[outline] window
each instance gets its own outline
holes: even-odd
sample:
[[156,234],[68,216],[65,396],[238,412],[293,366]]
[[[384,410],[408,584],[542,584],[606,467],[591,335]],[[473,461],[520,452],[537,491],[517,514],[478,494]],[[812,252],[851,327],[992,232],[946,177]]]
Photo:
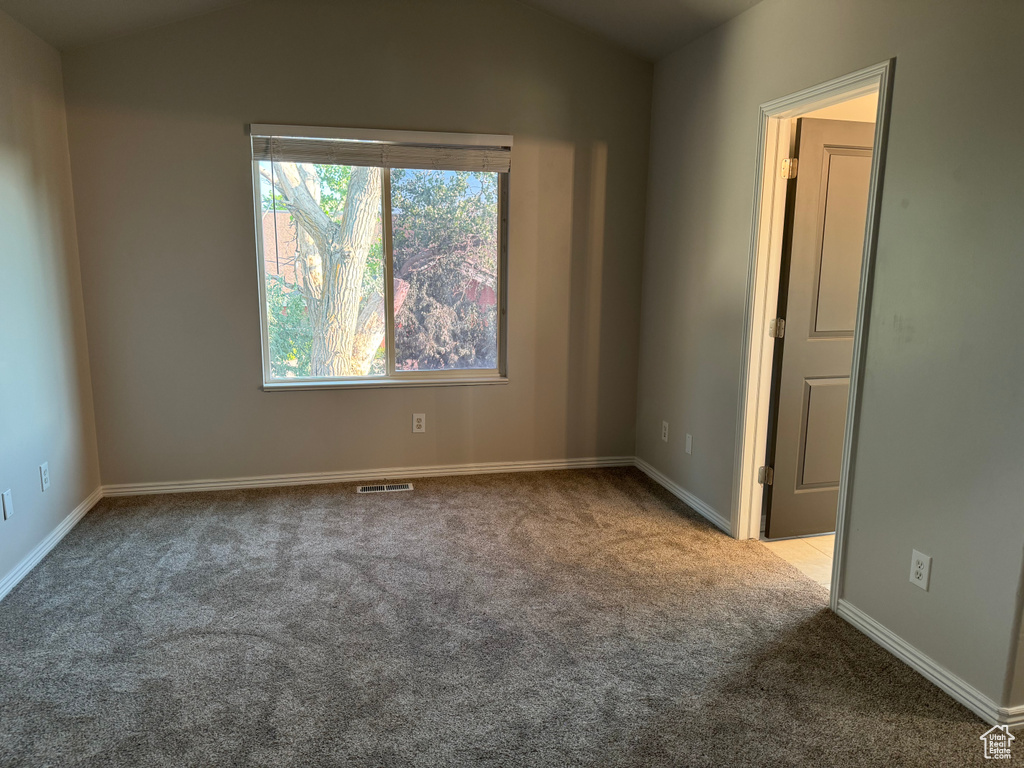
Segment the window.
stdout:
[[295,387],[504,382],[505,270],[507,198],[511,137],[308,128],[252,125],[251,132],[260,279],[264,383],[267,389]]

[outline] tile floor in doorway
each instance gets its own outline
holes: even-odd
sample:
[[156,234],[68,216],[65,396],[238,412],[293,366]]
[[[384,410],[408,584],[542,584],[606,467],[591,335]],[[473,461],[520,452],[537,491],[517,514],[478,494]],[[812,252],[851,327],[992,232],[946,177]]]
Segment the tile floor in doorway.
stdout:
[[762,540],[761,543],[775,554],[788,562],[806,575],[826,588],[830,588],[832,569],[832,560],[834,545],[834,534],[829,535],[771,541]]

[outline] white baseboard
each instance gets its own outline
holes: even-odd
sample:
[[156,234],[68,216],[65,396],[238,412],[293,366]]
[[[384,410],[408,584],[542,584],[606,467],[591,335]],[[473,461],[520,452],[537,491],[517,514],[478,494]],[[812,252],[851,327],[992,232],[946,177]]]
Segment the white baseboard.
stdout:
[[100,500],[103,496],[102,487],[98,487],[82,502],[41,542],[7,574],[0,581],[0,601],[71,531],[71,530]]
[[492,474],[571,469],[634,466],[633,456],[619,456],[508,462],[501,462],[411,467],[399,467],[332,472],[271,475],[219,479],[107,485],[103,487],[103,496],[122,496],[286,486],[354,482],[459,475]]
[[1008,725],[1014,728],[1024,725],[1024,707],[1002,708],[980,691],[920,651],[867,614],[843,599],[838,599],[836,613],[876,643],[891,653],[967,708],[991,725]]
[[635,466],[672,493],[728,535],[732,536],[731,525],[729,520],[705,502],[671,480],[644,460],[636,456]]

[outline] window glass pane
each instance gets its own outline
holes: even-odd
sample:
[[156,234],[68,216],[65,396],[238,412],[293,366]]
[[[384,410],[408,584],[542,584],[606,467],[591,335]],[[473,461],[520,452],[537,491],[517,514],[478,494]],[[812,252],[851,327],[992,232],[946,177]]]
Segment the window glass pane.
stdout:
[[381,169],[368,167],[260,161],[260,171],[268,348],[272,378],[365,376],[386,374],[383,252],[381,212]]
[[497,369],[498,287],[498,173],[395,169],[391,171],[391,195],[395,299],[395,342],[396,370]]

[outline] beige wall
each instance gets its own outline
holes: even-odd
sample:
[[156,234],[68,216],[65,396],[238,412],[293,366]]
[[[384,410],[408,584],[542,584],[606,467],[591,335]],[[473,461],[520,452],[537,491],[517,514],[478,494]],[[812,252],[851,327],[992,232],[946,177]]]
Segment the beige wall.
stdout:
[[[0,522],[0,580],[99,486],[99,479],[72,197],[59,53],[0,12],[0,289],[0,490],[11,488],[16,512],[10,520]],[[45,495],[40,489],[38,464],[48,461],[52,483]]]
[[879,97],[879,93],[875,92],[809,112],[800,116],[806,118],[840,120],[863,122],[876,122],[877,109]]
[[[551,17],[509,0],[419,2],[384,0],[377,2],[258,2],[65,54],[64,69],[103,478],[107,484],[478,462],[628,455],[634,452],[635,400],[651,78],[652,66]],[[509,385],[262,393],[255,248],[246,124],[250,122],[514,134],[509,263]],[[427,413],[428,433],[411,435],[411,413]]]
[[[1024,498],[1024,302],[1024,236],[1019,221],[1024,202],[1023,100],[1012,96],[1024,90],[1024,5],[1007,1],[769,0],[658,63],[655,73],[637,435],[638,455],[727,516],[733,508],[733,475],[758,104],[896,56],[894,98],[848,542],[845,599],[999,703],[1024,703],[1024,684],[1009,694],[1008,678],[1024,541],[1020,499]],[[931,591],[926,593],[907,581],[913,548],[933,556]],[[671,421],[673,435],[694,434],[694,454],[687,457],[681,440],[660,442],[661,420]]]

